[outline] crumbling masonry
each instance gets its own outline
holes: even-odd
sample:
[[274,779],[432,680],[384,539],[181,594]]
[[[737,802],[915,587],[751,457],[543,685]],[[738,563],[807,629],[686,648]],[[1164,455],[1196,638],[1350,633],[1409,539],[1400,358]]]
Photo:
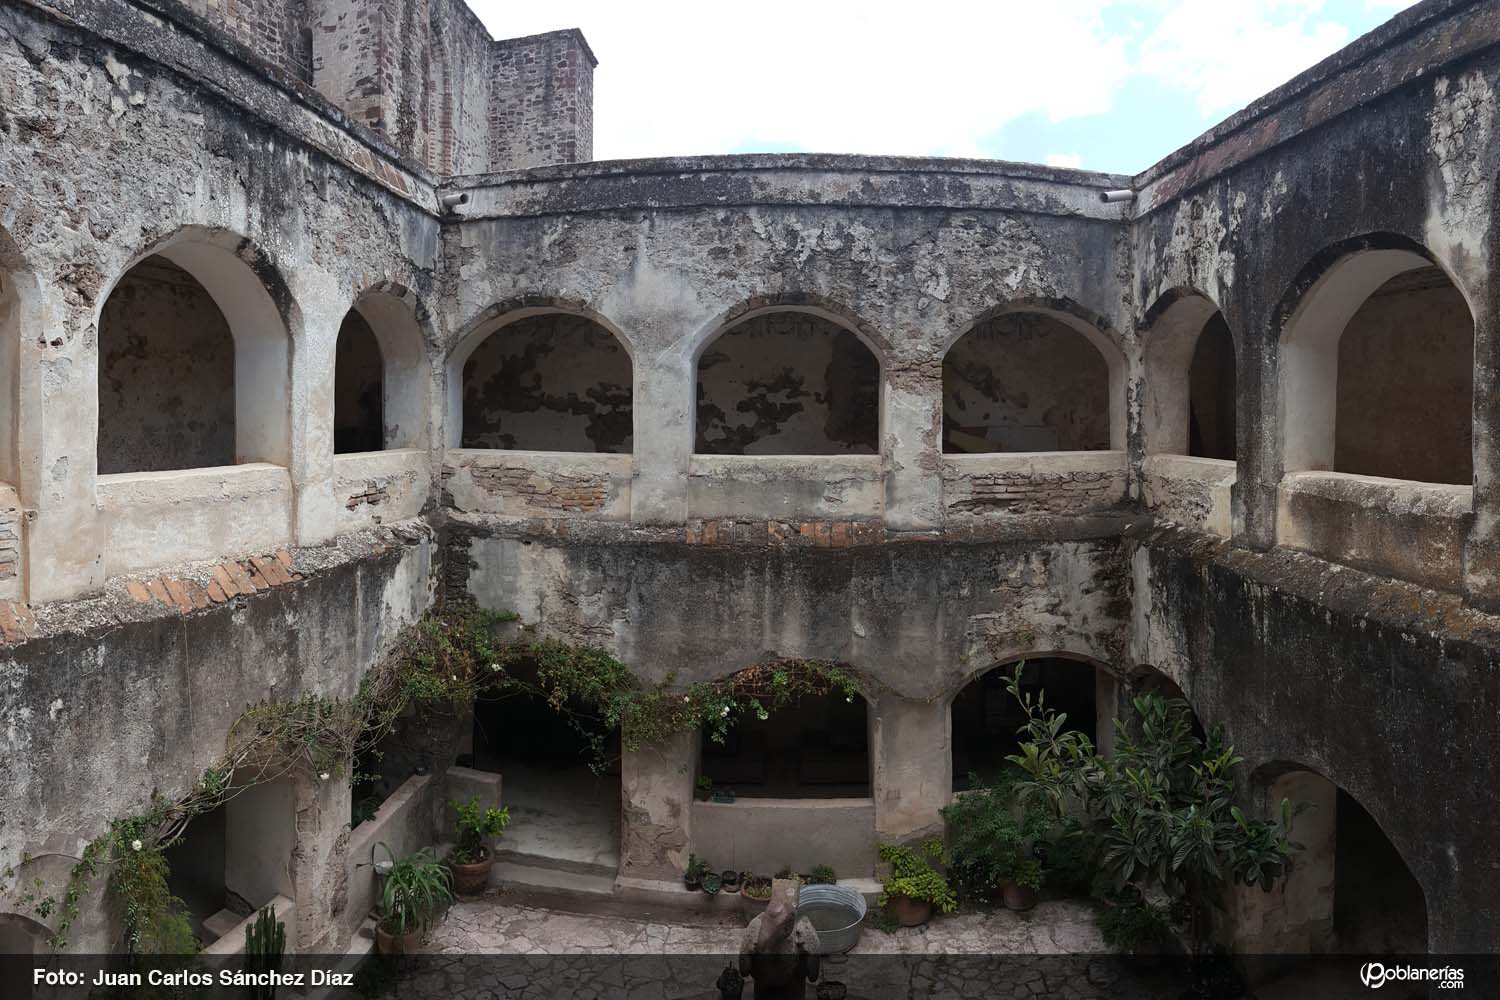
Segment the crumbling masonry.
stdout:
[[[847,849],[840,871],[868,870],[870,844],[936,830],[956,779],[950,705],[971,680],[1027,656],[1092,664],[1102,711],[1142,683],[1175,683],[1205,722],[1225,724],[1259,797],[1294,793],[1327,806],[1304,835],[1314,860],[1282,890],[1239,906],[1237,948],[1301,951],[1338,947],[1338,837],[1347,798],[1379,828],[1416,891],[1417,948],[1486,952],[1500,939],[1493,826],[1500,748],[1500,5],[1484,0],[1426,0],[1135,177],[999,162],[799,154],[591,162],[593,54],[576,30],[496,43],[458,0],[19,0],[0,7],[0,860],[54,885],[109,820],[196,780],[246,703],[304,693],[347,694],[398,629],[444,594],[516,611],[544,633],[603,644],[645,678],[710,679],[780,655],[843,660],[872,679],[865,794],[780,809],[781,829],[812,822]],[[296,948],[339,948],[362,916],[351,871],[348,788],[302,784],[277,791],[268,869],[226,887],[294,907]],[[697,745],[624,755],[617,890],[663,892],[730,814],[748,830],[766,802],[693,803]],[[68,947],[99,951],[113,939],[97,895],[86,900]],[[23,912],[0,917],[0,943],[39,948],[46,922]]]

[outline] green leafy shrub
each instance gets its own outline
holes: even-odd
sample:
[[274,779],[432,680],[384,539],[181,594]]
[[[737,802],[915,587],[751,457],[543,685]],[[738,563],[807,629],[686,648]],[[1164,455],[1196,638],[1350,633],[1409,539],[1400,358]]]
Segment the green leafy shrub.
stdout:
[[1138,899],[1103,909],[1098,918],[1098,925],[1105,943],[1116,950],[1129,953],[1152,950],[1171,941],[1172,933],[1167,909]]
[[696,881],[700,881],[709,870],[709,865],[705,860],[700,858],[695,854],[690,853],[688,862],[685,872],[685,877],[689,880]]
[[443,914],[453,899],[450,869],[438,860],[432,848],[425,848],[406,856],[393,859],[393,867],[385,879],[380,905],[380,927],[388,933],[398,936],[427,929]]
[[1097,838],[1073,819],[1064,821],[1051,831],[1046,841],[1042,869],[1045,884],[1058,893],[1075,898],[1088,898],[1094,895],[1101,870],[1098,860]]
[[930,903],[942,913],[949,913],[956,908],[957,900],[953,890],[943,876],[934,866],[945,862],[944,846],[940,841],[932,840],[922,845],[920,850],[892,845],[879,845],[879,855],[882,861],[891,865],[891,873],[884,882],[878,902],[883,907],[892,896],[903,896]]
[[1018,872],[1030,880],[1034,846],[1052,823],[1038,803],[1018,801],[1014,777],[1006,777],[987,785],[980,785],[976,776],[974,789],[959,796],[954,803],[942,810],[948,835],[949,875],[957,894],[963,899],[989,899],[1007,881],[1021,881]]
[[810,876],[809,884],[836,884],[838,880],[836,872],[834,868],[825,864],[821,864],[814,867]]
[[472,796],[467,800],[456,800],[452,802],[456,812],[456,828],[457,844],[449,853],[448,860],[455,864],[474,864],[483,859],[486,850],[485,843],[486,839],[500,835],[507,827],[510,819],[507,808],[495,808],[481,809],[478,796]]

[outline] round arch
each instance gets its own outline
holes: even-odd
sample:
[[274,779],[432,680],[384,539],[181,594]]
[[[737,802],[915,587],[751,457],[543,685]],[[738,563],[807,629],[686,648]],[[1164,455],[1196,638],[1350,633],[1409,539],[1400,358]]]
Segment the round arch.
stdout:
[[[393,282],[380,282],[356,294],[349,310],[367,325],[378,347],[380,367],[382,428],[382,447],[386,449],[426,448],[431,440],[432,409],[431,404],[433,377],[427,345],[433,341],[430,316],[416,293],[405,285]],[[341,329],[339,339],[343,339],[346,330]],[[336,345],[336,383],[338,349]]]
[[1269,815],[1279,814],[1282,799],[1303,810],[1294,820],[1292,839],[1304,846],[1287,875],[1268,898],[1257,893],[1244,903],[1253,908],[1246,922],[1252,949],[1268,953],[1285,951],[1363,954],[1416,954],[1428,950],[1426,892],[1401,847],[1394,841],[1374,799],[1359,797],[1310,764],[1280,759],[1261,764],[1250,772],[1248,786]]
[[290,408],[291,351],[302,330],[301,312],[279,268],[267,253],[248,238],[227,229],[188,225],[139,252],[120,270],[97,301],[96,331],[111,295],[130,271],[149,258],[158,255],[190,275],[208,294],[224,318],[234,342],[234,456],[236,463],[263,462],[286,466],[291,462]]
[[[886,373],[890,356],[890,341],[843,304],[819,295],[807,293],[783,293],[746,299],[720,314],[699,329],[686,341],[688,366],[692,372],[693,398],[690,413],[692,437],[696,451],[700,442],[701,419],[704,400],[703,375],[705,358],[714,345],[757,322],[779,315],[806,316],[820,320],[839,333],[846,333],[853,337],[873,361],[873,377],[875,384],[872,453],[879,453],[885,430]],[[850,365],[830,360],[829,369],[850,370]]]
[[45,925],[22,914],[10,912],[0,912],[0,956],[29,956],[49,953],[51,933]]
[[577,300],[538,294],[519,297],[491,305],[464,325],[444,360],[445,405],[444,436],[447,448],[463,447],[464,367],[480,344],[503,329],[523,320],[552,314],[576,317],[590,321],[610,334],[625,352],[631,366],[632,392],[636,366],[635,346],[622,328],[607,317]]
[[[1350,238],[1327,247],[1304,266],[1281,299],[1273,316],[1278,337],[1278,421],[1281,433],[1281,461],[1283,472],[1335,469],[1340,343],[1350,322],[1376,291],[1401,274],[1436,267],[1461,295],[1473,321],[1472,300],[1450,269],[1443,266],[1427,247],[1403,235],[1380,232]],[[1472,380],[1472,351],[1468,374]]]
[[1002,317],[1017,314],[1033,314],[1046,317],[1079,334],[1099,352],[1106,365],[1108,388],[1108,436],[1110,450],[1123,450],[1126,446],[1127,429],[1126,420],[1127,363],[1118,334],[1104,317],[1068,298],[1049,298],[1027,297],[1007,301],[983,312],[967,324],[948,334],[941,345],[942,356],[945,362],[955,345],[984,324]]
[[[1196,288],[1180,286],[1164,292],[1148,310],[1139,327],[1142,335],[1144,372],[1143,385],[1142,426],[1146,454],[1189,454],[1193,405],[1192,377],[1195,359],[1212,322],[1223,317],[1221,306],[1208,294]],[[1226,322],[1222,328],[1229,338],[1230,383],[1237,368],[1238,342]],[[1235,401],[1232,395],[1229,401],[1231,418]]]

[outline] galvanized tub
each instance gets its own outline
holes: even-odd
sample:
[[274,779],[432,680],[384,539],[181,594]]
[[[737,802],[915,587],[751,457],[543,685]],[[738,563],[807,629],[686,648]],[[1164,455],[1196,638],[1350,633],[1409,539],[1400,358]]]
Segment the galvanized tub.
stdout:
[[829,955],[847,952],[858,943],[867,909],[864,897],[858,890],[845,886],[820,884],[801,887],[798,899],[797,913],[799,918],[807,918],[818,933],[821,953]]

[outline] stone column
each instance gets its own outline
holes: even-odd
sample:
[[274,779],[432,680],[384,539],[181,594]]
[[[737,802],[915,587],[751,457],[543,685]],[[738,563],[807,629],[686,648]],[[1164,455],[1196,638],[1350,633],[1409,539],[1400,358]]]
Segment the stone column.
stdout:
[[942,370],[940,361],[891,361],[884,372],[881,394],[882,430],[882,453],[886,474],[886,524],[894,530],[924,530],[938,527],[942,520]]
[[948,701],[917,702],[884,690],[870,707],[871,723],[872,786],[877,838],[884,843],[900,843],[943,834],[941,811],[952,800],[951,720]]
[[53,298],[60,290],[32,284],[21,304],[17,422],[16,482],[21,510],[22,559],[27,601],[33,604],[66,599],[103,589],[104,530],[96,508],[96,451],[98,432],[97,337],[92,318],[81,308],[66,310]]
[[679,881],[686,867],[691,843],[691,816],[698,744],[698,732],[675,735],[666,745],[625,752],[622,760],[621,811],[620,882],[648,889],[653,882]]
[[349,822],[351,811],[351,791],[347,781],[339,775],[326,780],[298,773],[294,778],[295,837],[292,853],[292,881],[296,906],[296,953],[342,953],[347,947],[350,934],[347,924],[342,918],[348,902]]
[[1269,315],[1251,310],[1239,310],[1225,303],[1225,320],[1238,332],[1240,363],[1237,369],[1237,477],[1231,489],[1232,533],[1235,539],[1252,548],[1265,549],[1275,545],[1278,489],[1282,474],[1278,363],[1277,336]]
[[[1500,611],[1500,387],[1494,375],[1500,368],[1500,324],[1494,317],[1500,316],[1500,304],[1485,302],[1481,296],[1472,306],[1475,322],[1475,354],[1473,416],[1473,519],[1464,550],[1463,587],[1468,602],[1490,611]],[[1499,289],[1490,298],[1500,297]]]
[[688,513],[687,480],[693,445],[695,367],[691,359],[672,349],[647,357],[641,351],[634,360],[634,387],[633,392],[635,472],[631,492],[631,518],[635,523],[668,525],[685,523]]
[[337,534],[339,523],[332,486],[335,355],[338,334],[347,311],[345,299],[328,281],[316,287],[300,286],[298,290],[304,327],[295,341],[291,359],[289,471],[294,493],[292,540],[296,545],[311,545],[327,541]]

